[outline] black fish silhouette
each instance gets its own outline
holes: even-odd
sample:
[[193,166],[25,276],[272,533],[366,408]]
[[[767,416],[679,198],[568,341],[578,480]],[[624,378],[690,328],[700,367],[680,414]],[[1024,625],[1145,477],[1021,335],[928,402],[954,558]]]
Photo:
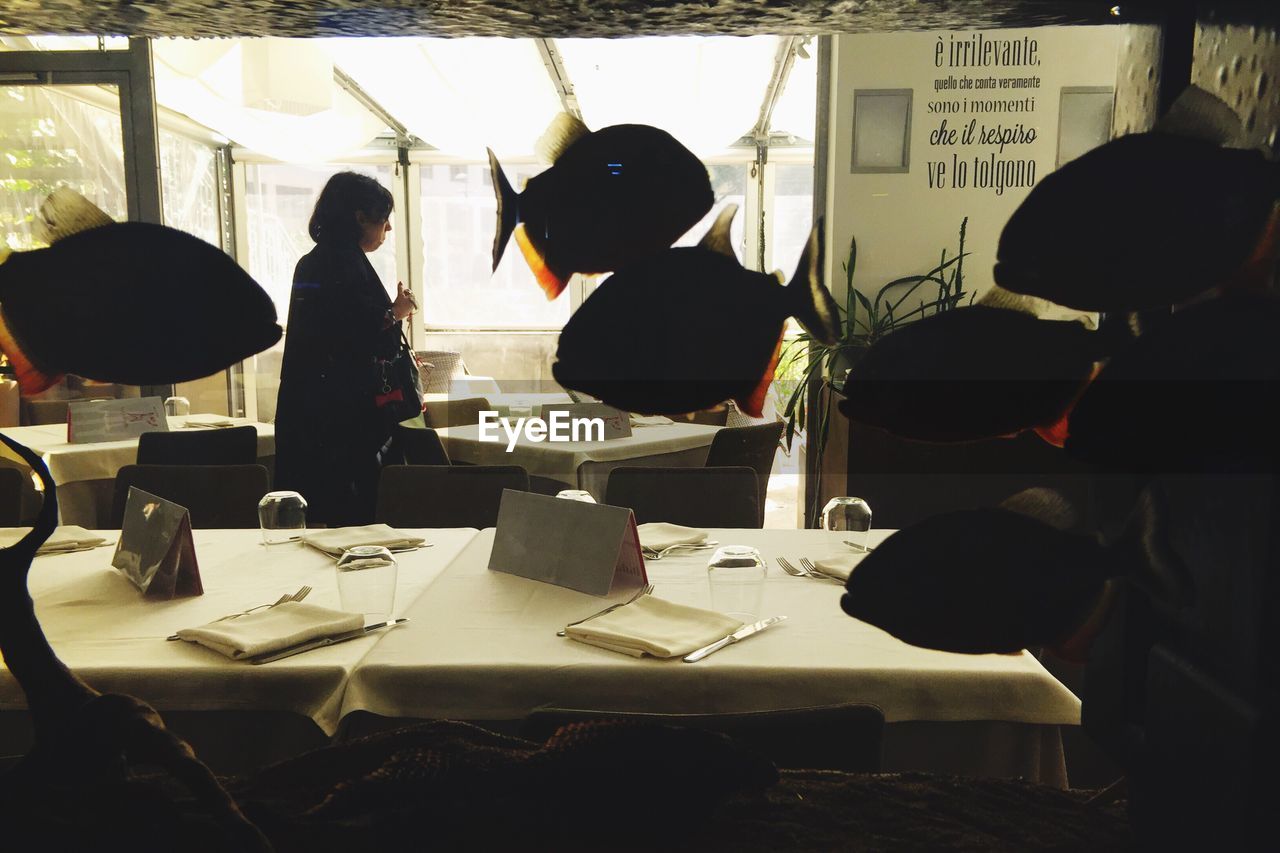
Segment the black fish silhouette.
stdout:
[[698,247],[670,248],[631,265],[608,278],[583,304],[562,330],[552,374],[563,387],[590,394],[618,408],[641,413],[684,413],[702,410],[732,398],[749,415],[759,416],[778,360],[785,320],[792,315],[819,340],[830,342],[836,338],[836,306],[822,282],[823,247],[820,221],[813,229],[790,285],[781,287],[782,273],[771,275],[745,270],[734,255],[727,235],[737,206],[727,206]]
[[549,300],[559,295],[573,273],[611,272],[647,254],[667,248],[711,209],[714,199],[706,167],[668,132],[646,125],[616,125],[592,132],[573,116],[561,114],[539,144],[552,167],[529,180],[522,193],[514,192],[494,154],[489,151],[493,185],[497,199],[497,223],[492,262],[495,271],[512,233]]
[[892,535],[857,565],[847,581],[840,607],[848,614],[876,626],[913,645],[958,653],[1009,653],[1035,646],[1067,648],[1079,653],[1082,629],[1103,615],[1110,579],[1127,575],[1170,600],[1182,600],[1189,591],[1186,569],[1167,547],[1162,529],[1163,513],[1156,491],[1144,491],[1124,532],[1110,545],[1069,531],[1066,504],[1049,489],[1036,489],[1020,493],[998,507],[942,513]]
[[1280,303],[1273,295],[1232,293],[1178,310],[1110,359],[1071,412],[1066,450],[1076,457],[1104,467],[1139,473],[1253,472],[1274,470],[1277,454],[1274,413],[1280,401]]
[[[1134,311],[1180,303],[1220,285],[1256,286],[1273,262],[1280,229],[1274,206],[1280,195],[1280,163],[1268,162],[1260,152],[1221,147],[1232,135],[1230,127],[1198,128],[1201,124],[1229,125],[1235,118],[1223,102],[1192,86],[1155,132],[1126,135],[1111,141],[1066,164],[1042,180],[1013,213],[1001,234],[994,273],[996,282],[1011,291],[1037,296],[1079,310],[1111,312]],[[1178,135],[1199,130],[1201,139]]]
[[0,251],[0,347],[13,365],[24,395],[50,388],[66,372],[96,380],[138,385],[192,380],[209,375],[274,344],[282,335],[273,303],[259,285],[225,253],[195,237],[172,228],[146,223],[115,223],[85,199],[77,196],[80,216],[66,216],[48,235],[56,240],[49,248],[20,252]]
[[839,407],[848,417],[907,439],[936,442],[961,442],[1013,435],[1031,428],[1057,443],[1054,430],[1090,379],[1101,350],[1101,336],[1075,321],[1047,321],[1017,310],[977,305],[951,310],[911,323],[878,340],[851,369]]

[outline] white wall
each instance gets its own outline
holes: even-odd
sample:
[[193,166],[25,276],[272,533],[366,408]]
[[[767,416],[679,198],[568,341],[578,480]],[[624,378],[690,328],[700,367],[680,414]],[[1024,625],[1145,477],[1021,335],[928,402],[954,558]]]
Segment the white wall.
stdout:
[[[1033,160],[1037,181],[1054,168],[1056,159],[1059,92],[1063,86],[1114,86],[1118,53],[1124,26],[986,30],[980,36],[998,43],[1016,39],[1022,49],[1035,40],[1035,63],[1013,66],[957,67],[951,63],[950,44],[971,41],[974,31],[916,32],[844,35],[834,38],[829,134],[829,162],[827,212],[828,282],[843,305],[844,279],[840,263],[846,259],[851,234],[859,241],[854,287],[870,295],[893,278],[926,272],[938,262],[943,246],[954,252],[961,219],[968,217],[964,289],[980,293],[991,285],[991,271],[1001,228],[1031,188],[1004,189],[975,186],[975,157],[987,161],[995,146],[978,144],[977,134],[997,124],[1035,130],[1034,142],[1008,144],[1001,158]],[[853,106],[855,89],[913,89],[909,173],[851,174]],[[931,144],[930,137],[945,116],[928,112],[930,102],[959,102],[962,111],[945,115],[948,129],[960,130],[976,118],[974,142],[963,145],[960,133],[952,145]],[[1034,97],[1034,111],[999,113],[973,111],[974,99],[1021,99]],[[1038,88],[959,89],[964,78],[987,79],[1038,77]],[[968,183],[963,189],[953,186],[952,155],[968,164]],[[945,187],[930,187],[928,161],[946,163]],[[958,88],[935,90],[936,81],[954,78]]]

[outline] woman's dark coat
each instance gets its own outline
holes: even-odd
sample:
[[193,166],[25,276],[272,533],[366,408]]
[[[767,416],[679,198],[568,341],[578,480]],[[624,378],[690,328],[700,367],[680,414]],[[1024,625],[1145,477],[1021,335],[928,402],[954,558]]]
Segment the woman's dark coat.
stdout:
[[400,339],[400,323],[386,324],[391,301],[364,251],[353,241],[319,244],[296,265],[289,309],[275,426],[276,446],[275,488],[298,490],[308,502],[308,521],[334,526],[371,523],[373,517],[381,455],[387,447],[393,430],[381,422],[374,403],[373,358],[390,358],[396,353]]

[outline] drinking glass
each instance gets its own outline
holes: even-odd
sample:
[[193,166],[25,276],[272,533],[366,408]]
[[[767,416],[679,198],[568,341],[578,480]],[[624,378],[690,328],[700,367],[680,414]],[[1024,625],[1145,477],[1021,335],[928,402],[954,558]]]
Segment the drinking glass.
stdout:
[[822,510],[822,529],[848,532],[848,540],[864,552],[868,550],[868,534],[871,527],[872,512],[868,503],[861,498],[844,496],[832,498]]
[[397,563],[390,551],[384,546],[368,545],[346,549],[337,562],[336,569],[340,606],[344,611],[365,614],[367,624],[388,621],[393,609],[397,576]]
[[265,494],[258,504],[258,512],[264,545],[273,545],[298,540],[306,527],[306,512],[307,504],[304,498],[296,491],[275,491]]
[[190,403],[187,397],[179,396],[169,396],[164,401],[164,408],[166,416],[171,417],[186,416],[190,414]]
[[741,545],[728,545],[717,548],[707,566],[712,608],[745,623],[756,621],[761,611],[764,583],[767,572],[764,562],[757,548]]
[[557,498],[580,501],[594,504],[596,501],[589,491],[574,489],[566,489],[559,491],[556,495]]

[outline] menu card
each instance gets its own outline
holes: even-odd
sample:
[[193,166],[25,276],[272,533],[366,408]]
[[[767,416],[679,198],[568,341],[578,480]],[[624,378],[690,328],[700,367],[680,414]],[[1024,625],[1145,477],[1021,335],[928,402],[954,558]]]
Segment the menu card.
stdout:
[[573,501],[527,492],[504,489],[488,569],[549,583],[602,597],[616,589],[648,583],[633,512],[627,508]]
[[169,429],[161,397],[145,397],[103,400],[71,402],[68,407],[67,424],[67,442],[73,444],[119,440],[137,437],[144,432]]
[[204,594],[196,558],[189,513],[186,508],[134,487],[130,487],[123,518],[121,534],[111,565],[122,571],[148,598],[164,600]]
[[[603,440],[608,440],[628,437],[632,435],[630,414],[603,403],[555,403],[540,405],[540,416],[545,420],[549,420],[553,410],[566,412],[571,423],[574,419],[593,419],[598,418],[604,423]],[[590,433],[593,438],[596,433],[593,429]]]

